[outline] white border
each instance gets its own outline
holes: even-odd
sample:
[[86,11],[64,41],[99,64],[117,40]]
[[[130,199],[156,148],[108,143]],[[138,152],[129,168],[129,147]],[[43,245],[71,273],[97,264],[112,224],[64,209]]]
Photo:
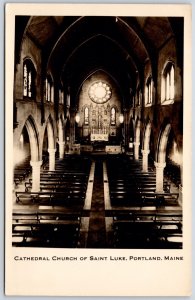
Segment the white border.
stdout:
[[[146,296],[159,295],[159,290],[164,295],[190,295],[190,287],[189,283],[191,264],[190,240],[191,234],[191,201],[185,203],[184,212],[184,238],[185,236],[183,253],[185,258],[185,268],[183,264],[169,264],[169,272],[167,265],[152,264],[148,265],[143,262],[134,266],[130,265],[123,266],[120,262],[118,265],[108,264],[105,269],[105,264],[100,263],[96,264],[88,263],[76,265],[71,265],[69,270],[64,273],[65,266],[52,264],[43,268],[37,267],[37,265],[25,264],[16,265],[11,258],[14,252],[21,251],[17,249],[13,250],[7,245],[6,253],[7,259],[7,271],[6,276],[7,290],[7,294],[12,295],[19,293],[21,295],[73,295],[79,296],[100,295],[120,296],[127,295],[141,295]],[[21,14],[38,15],[106,15],[127,15],[128,10],[130,15],[140,16],[158,16],[162,15],[167,16],[185,16],[185,53],[184,62],[185,66],[184,73],[184,141],[184,180],[184,187],[188,187],[188,190],[184,189],[184,199],[191,199],[191,171],[191,135],[191,67],[191,26],[190,7],[187,5],[182,6],[178,5],[146,5],[139,7],[136,5],[86,5],[72,5],[42,4],[38,5],[32,4],[27,6],[23,4],[9,4],[6,8],[9,15],[9,19],[6,36],[9,40],[6,39],[6,47],[10,54],[6,55],[6,70],[9,70],[6,75],[6,144],[9,149],[7,160],[7,171],[11,167],[9,158],[12,157],[12,139],[9,134],[9,145],[7,138],[7,132],[12,133],[12,103],[13,95],[12,91],[13,83],[13,47],[14,36],[13,15]],[[12,199],[12,195],[10,191],[12,186],[12,180],[8,171],[6,174],[6,181],[8,185],[6,192],[7,199]],[[79,255],[88,255],[93,250],[85,249],[79,249]],[[45,250],[33,250],[34,255],[38,254],[44,256]],[[8,202],[6,208],[6,216],[9,218],[11,210]],[[26,270],[30,270],[32,278],[26,281]],[[95,250],[95,256],[108,250]],[[93,268],[94,281],[88,281],[91,277],[91,268]],[[136,255],[143,255],[144,250],[136,250]],[[109,250],[109,255],[112,253],[118,255],[119,251]],[[156,250],[149,250],[151,256],[156,254]],[[122,254],[131,252],[131,256],[134,251],[124,250]],[[60,249],[58,253],[67,253],[70,252]],[[41,280],[41,285],[37,286],[41,278],[45,278],[47,275],[47,279]],[[152,283],[158,272],[156,284]],[[77,250],[71,250],[71,254],[78,252]],[[57,283],[55,274],[59,275]],[[6,227],[9,232],[9,221]],[[47,249],[49,251],[52,255],[52,249]],[[65,282],[70,283],[65,287]],[[29,251],[25,249],[26,254]],[[175,281],[173,285],[173,276]],[[65,9],[65,13],[61,12]],[[75,273],[77,276],[75,280]],[[15,285],[13,288],[13,281]],[[121,283],[119,287],[118,282]]]

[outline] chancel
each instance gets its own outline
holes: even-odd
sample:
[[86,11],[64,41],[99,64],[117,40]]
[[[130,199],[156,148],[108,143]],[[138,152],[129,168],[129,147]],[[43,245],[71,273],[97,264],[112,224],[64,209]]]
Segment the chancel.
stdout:
[[[12,243],[13,247],[88,248],[166,249],[181,249],[183,244],[182,223],[183,141],[183,30],[184,22],[182,17],[175,17],[65,16],[15,16],[15,64],[14,68],[13,135],[14,140],[13,179]],[[110,260],[122,260],[126,258],[112,256]]]

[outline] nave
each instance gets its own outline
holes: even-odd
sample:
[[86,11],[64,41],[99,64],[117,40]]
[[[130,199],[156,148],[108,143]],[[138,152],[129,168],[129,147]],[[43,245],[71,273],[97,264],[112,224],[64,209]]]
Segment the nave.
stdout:
[[[184,59],[184,17],[98,16],[68,16],[63,10],[61,16],[38,16],[16,16],[15,21],[13,102],[13,155],[10,159],[11,171],[9,182],[13,184],[12,219],[12,241],[14,247],[89,248],[109,248],[150,249],[182,248],[182,226],[183,204],[188,203],[189,199],[183,196],[184,181],[183,174],[184,161],[183,152],[183,110],[185,101],[183,87]],[[6,204],[10,205],[11,194],[6,200]]]
[[40,247],[63,248],[118,248],[141,249],[182,249],[182,209],[178,202],[179,195],[178,188],[168,177],[164,176],[164,192],[156,192],[156,172],[150,161],[147,172],[143,172],[141,159],[136,160],[130,155],[100,155],[90,155],[66,155],[64,159],[56,158],[55,171],[49,171],[48,161],[41,168],[39,192],[32,192],[32,178],[27,159],[19,166],[15,168],[15,194],[13,206],[12,233],[12,244],[16,247]]

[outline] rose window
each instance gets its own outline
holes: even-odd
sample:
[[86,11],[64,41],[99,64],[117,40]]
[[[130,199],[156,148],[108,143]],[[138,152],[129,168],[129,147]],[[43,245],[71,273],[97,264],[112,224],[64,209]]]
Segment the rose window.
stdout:
[[111,93],[111,88],[108,84],[101,81],[100,81],[92,84],[89,89],[89,96],[92,101],[96,103],[101,104],[107,102],[111,97],[112,91]]

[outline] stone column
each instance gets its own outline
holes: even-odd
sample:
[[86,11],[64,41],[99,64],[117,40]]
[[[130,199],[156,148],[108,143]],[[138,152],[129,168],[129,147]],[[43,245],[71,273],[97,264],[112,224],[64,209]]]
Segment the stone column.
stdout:
[[59,146],[59,159],[63,159],[64,157],[65,146],[65,142],[58,142]]
[[54,171],[55,169],[55,155],[56,149],[48,149],[49,157],[49,171]]
[[183,167],[184,166],[180,165],[180,174],[181,182],[181,186],[183,186]]
[[70,112],[70,143],[71,145],[75,143],[75,117],[76,115],[75,110],[72,109]]
[[138,142],[134,142],[134,158],[137,160],[139,160],[139,147],[140,143]]
[[182,206],[183,200],[183,187],[180,183],[179,188],[179,194],[178,203],[181,207]]
[[165,191],[163,189],[164,175],[164,169],[166,165],[166,163],[162,163],[154,162],[156,169],[156,192],[157,192],[161,193]]
[[40,190],[40,168],[42,164],[42,161],[30,161],[30,165],[32,166],[32,187],[31,191],[34,192],[39,192]]
[[150,150],[145,150],[143,149],[141,150],[142,154],[142,171],[144,172],[148,172],[148,155],[150,152]]
[[124,112],[124,143],[125,149],[127,149],[128,143],[128,111],[125,107]]

